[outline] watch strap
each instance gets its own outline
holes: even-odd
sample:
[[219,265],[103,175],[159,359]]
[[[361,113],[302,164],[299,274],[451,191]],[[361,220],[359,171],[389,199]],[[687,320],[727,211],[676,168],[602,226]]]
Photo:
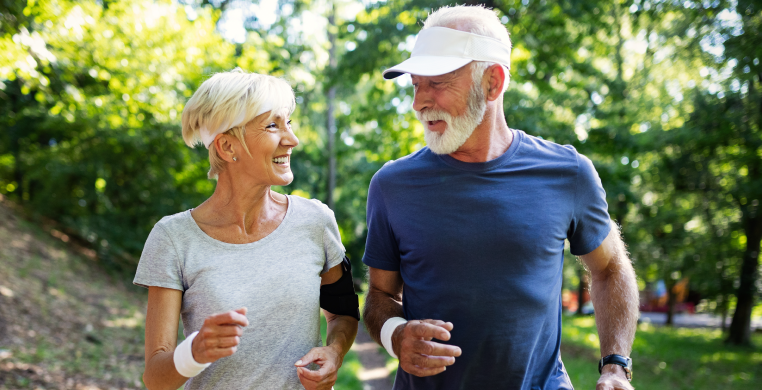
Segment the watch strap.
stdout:
[[628,381],[632,381],[632,362],[631,358],[620,355],[615,354],[611,354],[604,357],[599,361],[598,370],[599,368],[599,374],[602,373],[603,366],[610,364],[615,364],[621,366],[624,370]]

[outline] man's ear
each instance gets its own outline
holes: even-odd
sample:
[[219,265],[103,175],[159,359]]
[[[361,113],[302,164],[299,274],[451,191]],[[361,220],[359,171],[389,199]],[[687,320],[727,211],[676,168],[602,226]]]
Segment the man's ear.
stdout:
[[214,140],[213,145],[216,149],[218,156],[227,162],[233,162],[233,157],[235,156],[235,152],[234,147],[231,141],[231,136],[227,134],[218,134]]
[[498,99],[503,93],[503,87],[504,83],[508,83],[509,81],[508,75],[506,74],[505,69],[502,65],[498,64],[494,64],[488,68],[488,80],[487,99],[490,101],[494,101]]

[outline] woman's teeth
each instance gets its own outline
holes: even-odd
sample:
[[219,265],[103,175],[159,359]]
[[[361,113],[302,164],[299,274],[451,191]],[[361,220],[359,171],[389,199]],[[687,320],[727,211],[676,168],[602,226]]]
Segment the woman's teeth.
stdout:
[[277,164],[284,164],[289,162],[289,157],[285,156],[287,157],[277,157],[273,159],[273,162]]

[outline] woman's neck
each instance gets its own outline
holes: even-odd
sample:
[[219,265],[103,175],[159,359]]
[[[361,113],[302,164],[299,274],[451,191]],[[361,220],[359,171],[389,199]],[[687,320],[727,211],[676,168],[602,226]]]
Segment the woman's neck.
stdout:
[[287,209],[287,199],[280,194],[272,195],[270,185],[231,180],[230,176],[223,173],[219,177],[215,191],[211,197],[192,212],[195,221],[201,224],[216,228],[231,228],[236,227],[235,231],[245,236],[260,236],[264,231],[271,231],[273,222],[277,226],[283,218]]

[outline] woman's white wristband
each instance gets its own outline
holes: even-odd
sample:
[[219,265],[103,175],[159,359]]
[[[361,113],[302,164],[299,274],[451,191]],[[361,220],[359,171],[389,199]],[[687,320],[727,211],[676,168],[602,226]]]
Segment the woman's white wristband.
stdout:
[[182,342],[178,345],[173,354],[173,358],[176,370],[183,376],[189,378],[194,377],[200,373],[212,363],[208,363],[202,364],[195,361],[192,352],[192,343],[199,331],[195,331]]
[[398,326],[406,323],[408,321],[406,319],[399,317],[392,317],[387,320],[384,324],[382,328],[380,337],[382,342],[382,344],[389,354],[390,355],[395,358],[399,357],[394,353],[392,345],[392,336],[394,332]]

